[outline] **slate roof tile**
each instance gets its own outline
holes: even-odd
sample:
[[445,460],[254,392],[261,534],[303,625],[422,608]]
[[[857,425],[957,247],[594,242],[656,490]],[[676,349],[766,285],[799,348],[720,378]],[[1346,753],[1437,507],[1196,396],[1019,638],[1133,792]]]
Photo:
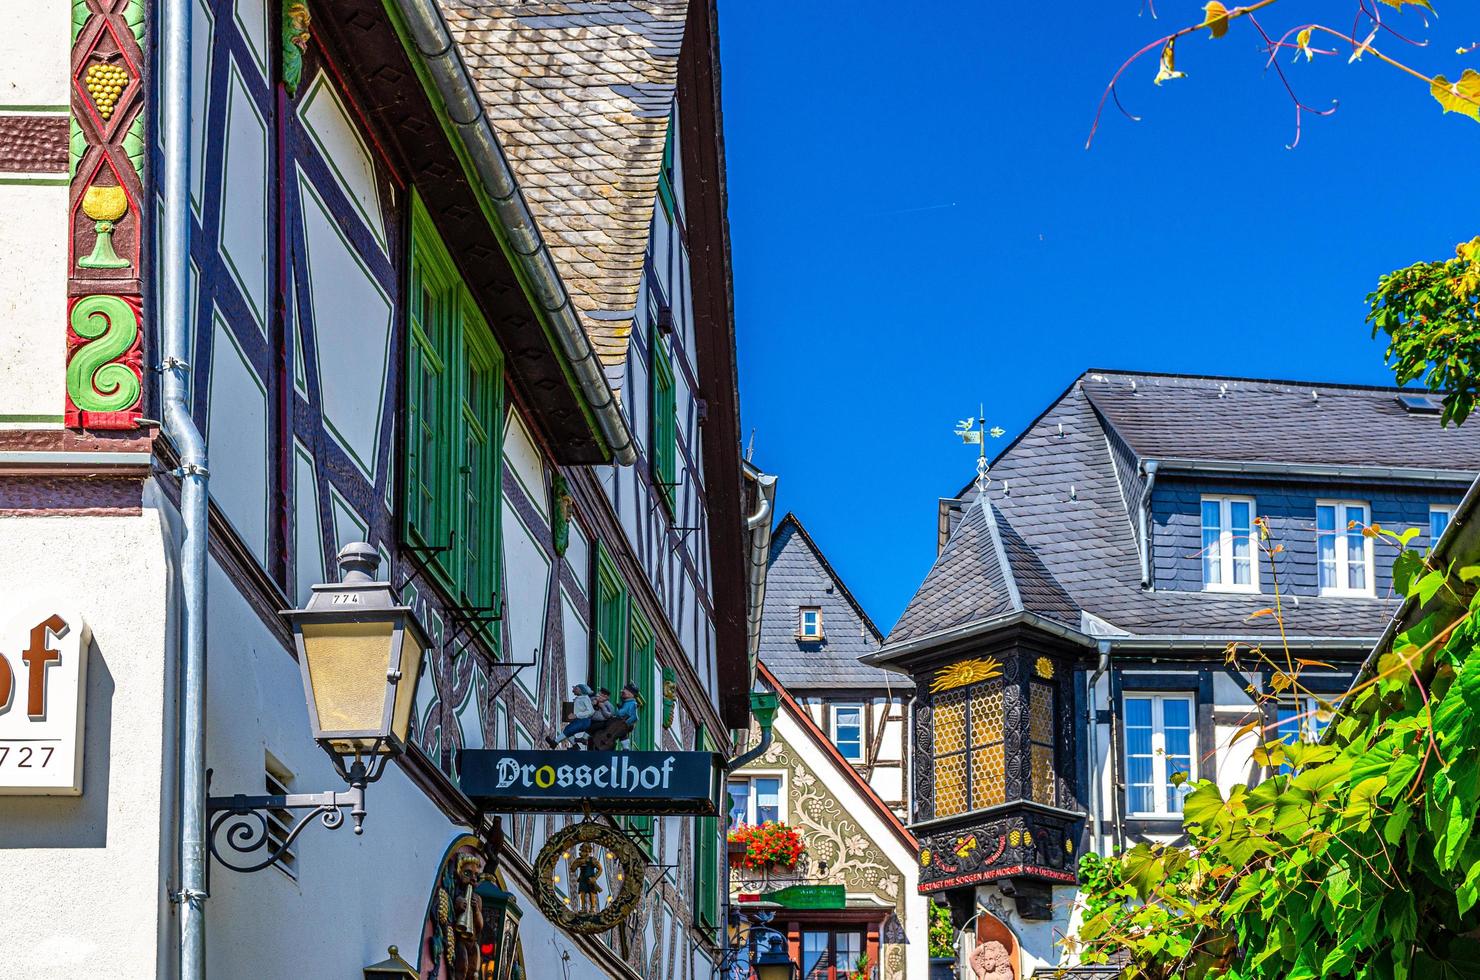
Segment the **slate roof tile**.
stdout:
[[687,9],[687,0],[543,0],[438,0],[502,146],[585,329],[615,391],[621,380],[652,218]]
[[[788,513],[773,533],[762,619],[759,659],[789,690],[802,695],[808,690],[841,689],[909,691],[913,685],[903,677],[859,662],[858,658],[878,650],[882,636],[797,518]],[[800,606],[819,606],[822,612],[824,641],[804,642],[796,639]]]
[[[1249,617],[1270,604],[1271,595],[1142,589],[1137,522],[1141,477],[1123,470],[1139,465],[1137,457],[1260,461],[1289,464],[1437,468],[1472,476],[1480,469],[1480,425],[1442,430],[1435,415],[1411,414],[1396,401],[1397,389],[1089,371],[992,462],[987,497],[1024,608],[1076,627],[1085,612],[1129,633],[1151,637],[1203,635],[1258,638],[1279,630],[1272,616]],[[978,495],[970,485],[961,494],[963,514],[933,566],[886,640],[886,647],[1011,611]],[[1285,628],[1290,635],[1372,639],[1380,635],[1397,604],[1393,599],[1300,595],[1298,604],[1285,605]]]

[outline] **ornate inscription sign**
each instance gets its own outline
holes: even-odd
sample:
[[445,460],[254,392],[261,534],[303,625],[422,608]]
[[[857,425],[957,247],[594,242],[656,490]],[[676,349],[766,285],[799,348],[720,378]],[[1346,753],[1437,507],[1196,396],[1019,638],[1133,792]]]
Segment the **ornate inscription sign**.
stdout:
[[716,815],[719,771],[716,755],[698,752],[647,752],[545,751],[480,749],[460,751],[458,761],[461,791],[486,810],[501,812],[591,812],[613,814]]
[[550,837],[535,861],[536,898],[541,910],[557,927],[576,933],[593,933],[609,931],[624,920],[641,899],[646,862],[638,848],[620,830],[600,823],[585,821],[568,826]]
[[0,795],[80,795],[82,788],[82,773],[86,675],[89,629],[79,615],[58,612],[44,603],[25,602],[0,625]]

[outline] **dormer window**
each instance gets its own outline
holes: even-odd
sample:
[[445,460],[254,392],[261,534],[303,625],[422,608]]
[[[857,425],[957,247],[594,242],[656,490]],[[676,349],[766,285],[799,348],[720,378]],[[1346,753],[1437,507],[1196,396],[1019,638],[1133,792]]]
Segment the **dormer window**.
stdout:
[[799,608],[797,639],[804,641],[820,641],[823,637],[822,612],[819,606],[804,606]]
[[1317,551],[1320,592],[1324,595],[1352,595],[1369,596],[1374,594],[1371,539],[1363,533],[1369,522],[1369,511],[1366,503],[1353,501],[1317,501]]
[[1253,528],[1254,500],[1248,497],[1220,496],[1203,496],[1201,504],[1202,518],[1202,557],[1204,590],[1258,592],[1258,565],[1253,556]]

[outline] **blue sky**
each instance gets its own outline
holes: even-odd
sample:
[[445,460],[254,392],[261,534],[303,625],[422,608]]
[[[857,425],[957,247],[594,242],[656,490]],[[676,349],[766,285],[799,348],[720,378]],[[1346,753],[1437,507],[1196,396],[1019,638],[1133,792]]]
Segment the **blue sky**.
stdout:
[[[1306,117],[1300,146],[1289,151],[1295,112],[1246,23],[1235,23],[1226,38],[1188,37],[1178,47],[1178,65],[1189,77],[1154,87],[1155,53],[1130,69],[1119,90],[1139,125],[1108,109],[1092,150],[1083,148],[1103,86],[1122,59],[1159,35],[1201,18],[1200,1],[1159,0],[1160,20],[1138,15],[1140,0],[1059,3],[943,2],[929,5],[809,0],[780,5],[731,0],[719,5],[744,435],[754,430],[756,464],[780,476],[780,510],[797,512],[881,628],[890,627],[933,561],[936,502],[972,477],[974,457],[950,432],[983,401],[988,419],[1016,434],[1084,369],[1094,367],[1390,384],[1381,349],[1363,323],[1364,297],[1381,273],[1420,259],[1444,257],[1477,232],[1473,167],[1480,125],[1441,113],[1423,85],[1371,59],[1348,66],[1346,56],[1284,66],[1307,104],[1340,107],[1331,118]],[[1434,0],[1443,17],[1426,33],[1413,13],[1392,22],[1433,40],[1425,50],[1378,44],[1420,68],[1453,76],[1480,57],[1456,55],[1457,46],[1480,40],[1480,15],[1461,0]],[[1260,19],[1273,32],[1332,9],[1330,0],[1284,0]]]

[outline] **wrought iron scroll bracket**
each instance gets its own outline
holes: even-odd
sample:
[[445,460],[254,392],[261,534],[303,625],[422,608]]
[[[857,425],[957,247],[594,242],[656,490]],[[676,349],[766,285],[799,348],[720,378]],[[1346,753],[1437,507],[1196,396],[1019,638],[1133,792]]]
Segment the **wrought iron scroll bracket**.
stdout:
[[[210,854],[226,868],[242,873],[254,873],[276,864],[316,818],[325,829],[334,830],[344,825],[347,811],[356,835],[362,834],[365,815],[365,787],[383,774],[387,757],[372,755],[369,765],[357,757],[348,768],[330,751],[336,769],[349,784],[348,790],[308,794],[211,796],[207,800],[207,845]],[[268,812],[284,810],[304,813],[280,839],[275,840],[269,829]]]

